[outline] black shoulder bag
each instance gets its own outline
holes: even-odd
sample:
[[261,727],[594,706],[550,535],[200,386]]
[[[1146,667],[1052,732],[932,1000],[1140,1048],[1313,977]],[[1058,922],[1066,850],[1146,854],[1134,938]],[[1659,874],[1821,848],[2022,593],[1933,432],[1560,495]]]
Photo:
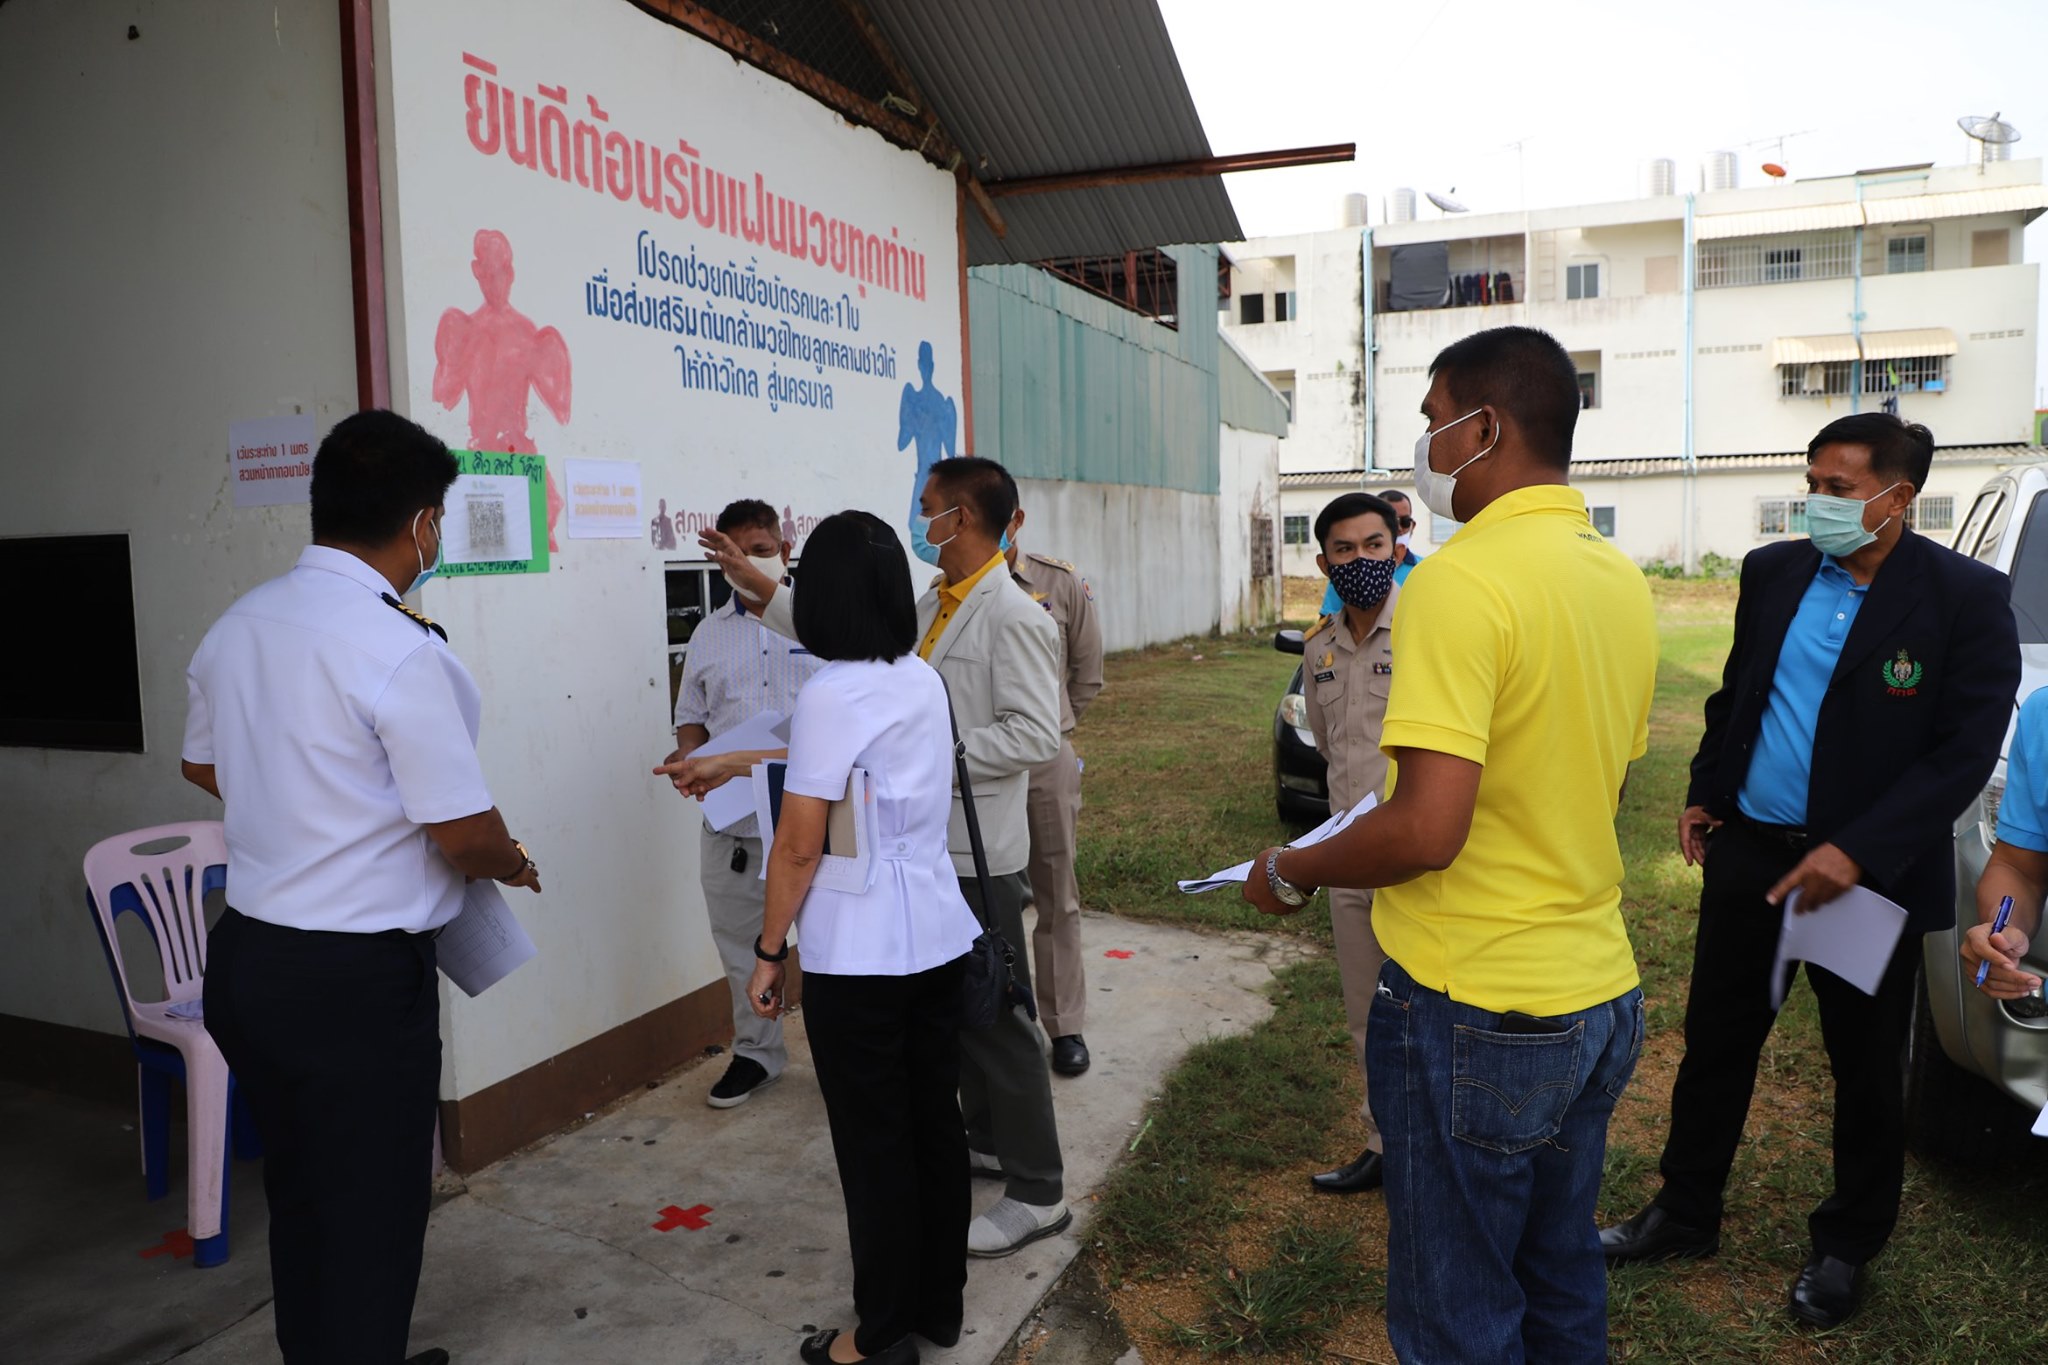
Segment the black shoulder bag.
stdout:
[[949,686],[946,691],[956,770],[981,906],[972,908],[982,929],[969,951],[963,980],[960,1025],[963,1029],[986,1029],[994,1026],[1004,1009],[1021,1005],[1034,1022],[1038,1016],[1034,998],[1017,984],[1013,975],[1014,951],[1000,932],[990,923],[991,880],[956,715],[952,714]]

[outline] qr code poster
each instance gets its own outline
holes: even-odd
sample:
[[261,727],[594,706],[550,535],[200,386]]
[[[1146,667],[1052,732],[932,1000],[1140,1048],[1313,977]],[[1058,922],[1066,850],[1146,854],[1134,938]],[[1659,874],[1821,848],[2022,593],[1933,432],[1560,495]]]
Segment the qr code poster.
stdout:
[[463,576],[547,572],[549,565],[546,534],[545,462],[541,456],[457,451],[461,473],[444,499],[444,576]]

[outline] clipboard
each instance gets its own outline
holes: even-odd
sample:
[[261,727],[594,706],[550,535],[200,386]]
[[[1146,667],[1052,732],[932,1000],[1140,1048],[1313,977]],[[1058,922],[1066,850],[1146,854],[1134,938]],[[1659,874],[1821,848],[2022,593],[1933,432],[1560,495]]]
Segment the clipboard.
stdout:
[[[825,845],[812,885],[853,894],[863,894],[872,884],[876,863],[873,848],[873,782],[867,769],[856,767],[850,770],[847,791],[828,805]],[[770,760],[752,769],[757,815],[763,842],[761,879],[765,880],[780,817],[787,765],[785,760]]]

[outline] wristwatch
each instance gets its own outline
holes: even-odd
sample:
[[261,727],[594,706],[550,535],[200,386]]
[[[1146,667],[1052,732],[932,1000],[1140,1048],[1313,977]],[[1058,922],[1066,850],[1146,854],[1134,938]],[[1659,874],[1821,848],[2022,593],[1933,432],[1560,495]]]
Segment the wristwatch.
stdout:
[[754,944],[754,953],[759,960],[772,963],[779,963],[788,959],[790,948],[786,937],[779,953],[771,954],[764,949],[758,935]]
[[1294,885],[1279,874],[1277,863],[1280,850],[1275,848],[1267,857],[1265,869],[1270,891],[1282,904],[1292,908],[1298,908],[1307,904],[1314,893]]
[[497,879],[502,883],[511,883],[531,871],[537,869],[524,844],[514,839],[513,844],[521,859],[520,865],[511,873]]

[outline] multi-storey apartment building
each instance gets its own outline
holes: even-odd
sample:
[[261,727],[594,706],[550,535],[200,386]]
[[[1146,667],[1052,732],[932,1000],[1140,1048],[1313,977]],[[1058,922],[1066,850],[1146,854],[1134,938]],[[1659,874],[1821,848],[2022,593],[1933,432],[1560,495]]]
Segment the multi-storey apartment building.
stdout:
[[[1406,482],[1431,360],[1446,344],[1482,328],[1519,323],[1552,331],[1578,360],[1583,400],[1574,469],[1602,530],[1638,560],[1696,562],[1708,552],[1732,559],[1772,538],[1803,534],[1802,450],[1821,424],[1852,411],[1888,408],[1935,431],[1938,462],[1915,515],[1922,530],[1941,536],[1989,470],[2027,453],[2033,426],[2039,267],[2022,260],[2022,228],[2048,208],[2040,160],[1954,167],[1911,166],[1758,187],[1502,214],[1457,215],[1262,239],[1228,247],[1224,328],[1293,403],[1294,421],[1281,449],[1285,571],[1314,573],[1308,530],[1316,508],[1343,489]],[[1454,527],[1426,522],[1424,542],[1445,540]]]

